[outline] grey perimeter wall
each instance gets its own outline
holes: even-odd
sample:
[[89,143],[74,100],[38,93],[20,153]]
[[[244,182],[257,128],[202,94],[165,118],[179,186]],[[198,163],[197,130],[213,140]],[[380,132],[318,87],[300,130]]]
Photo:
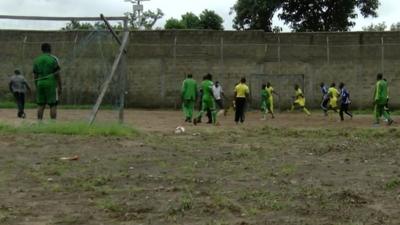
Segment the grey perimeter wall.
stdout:
[[[259,99],[260,85],[270,80],[281,95],[276,104],[284,108],[289,105],[293,94],[293,85],[297,83],[303,86],[309,107],[318,107],[321,97],[318,83],[345,82],[351,92],[354,108],[371,108],[375,80],[377,72],[383,72],[390,83],[390,94],[393,106],[400,106],[400,32],[370,33],[289,33],[275,34],[258,31],[241,32],[191,31],[142,31],[144,32],[131,32],[127,65],[129,92],[127,96],[128,107],[177,107],[179,103],[179,96],[181,85],[185,72],[192,72],[198,81],[207,73],[213,73],[215,80],[221,81],[228,96],[232,95],[234,84],[242,77],[246,77],[251,87],[254,106]],[[63,102],[70,104],[93,104],[117,51],[117,46],[107,33],[77,31],[71,32],[5,31],[0,31],[0,63],[1,79],[0,96],[3,100],[7,92],[7,80],[10,73],[17,67],[21,68],[32,84],[31,66],[33,58],[40,53],[40,42],[49,42],[53,44],[54,54],[59,57],[63,68],[64,88]],[[112,97],[105,100],[112,102]]]

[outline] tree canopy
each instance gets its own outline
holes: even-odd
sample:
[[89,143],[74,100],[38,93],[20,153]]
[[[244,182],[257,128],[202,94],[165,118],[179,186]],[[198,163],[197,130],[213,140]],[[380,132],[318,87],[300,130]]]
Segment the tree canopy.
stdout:
[[165,25],[165,29],[205,29],[222,30],[224,29],[223,25],[223,21],[222,17],[218,15],[218,14],[211,10],[205,10],[198,16],[191,12],[185,13],[187,14],[182,15],[180,20],[173,18],[168,19]]
[[266,31],[273,31],[272,18],[279,12],[277,16],[293,29],[293,31],[347,31],[355,25],[354,19],[358,16],[357,10],[364,17],[376,17],[379,4],[379,0],[237,0],[231,11],[236,13],[233,27],[238,30],[253,29],[262,29]]

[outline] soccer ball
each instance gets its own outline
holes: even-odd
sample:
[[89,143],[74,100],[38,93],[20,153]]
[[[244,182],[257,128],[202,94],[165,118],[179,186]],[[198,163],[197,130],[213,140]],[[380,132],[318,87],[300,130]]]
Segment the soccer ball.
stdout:
[[175,130],[175,134],[180,134],[185,132],[185,128],[182,126],[178,126]]

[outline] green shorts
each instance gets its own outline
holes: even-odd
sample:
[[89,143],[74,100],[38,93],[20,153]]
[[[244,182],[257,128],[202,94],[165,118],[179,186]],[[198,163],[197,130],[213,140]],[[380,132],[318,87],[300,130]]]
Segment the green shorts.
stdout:
[[47,105],[52,106],[58,105],[57,104],[58,102],[57,89],[55,85],[44,85],[38,84],[37,89],[37,104],[41,106]]

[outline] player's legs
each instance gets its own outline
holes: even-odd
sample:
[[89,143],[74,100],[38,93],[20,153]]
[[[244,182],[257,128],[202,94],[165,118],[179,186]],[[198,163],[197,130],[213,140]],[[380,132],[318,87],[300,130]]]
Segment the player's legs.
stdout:
[[383,116],[386,120],[389,125],[390,125],[394,122],[393,121],[391,118],[389,113],[387,113],[387,111],[385,109],[385,105],[381,105],[383,106],[380,106],[382,114],[380,115],[384,115]]
[[37,119],[39,120],[43,120],[43,116],[45,107],[45,105],[39,105],[37,111]]
[[321,104],[321,107],[324,112],[324,115],[327,116],[328,114],[328,104],[329,100],[327,97],[325,100],[324,98]]
[[236,107],[235,118],[235,122],[238,123],[239,121],[242,122],[244,121],[244,115],[243,117],[244,112],[245,100],[245,98],[236,98]]
[[304,106],[302,106],[302,108],[303,112],[305,112],[309,117],[311,115],[310,111]]
[[268,111],[271,115],[272,119],[274,119],[275,118],[274,113],[272,106],[272,104],[268,104],[267,102],[267,107]]
[[270,109],[269,110],[272,115],[274,112],[274,98],[271,96],[269,100],[270,102]]
[[56,120],[57,118],[57,105],[51,105],[50,108],[50,117],[52,120]]
[[261,110],[262,116],[262,120],[265,120],[266,119],[266,115],[268,111],[267,106],[265,101],[264,100],[261,104]]
[[380,108],[382,108],[378,105],[380,104],[375,104],[374,115],[375,113],[376,124],[379,124],[380,122],[380,117],[382,116],[382,112]]

